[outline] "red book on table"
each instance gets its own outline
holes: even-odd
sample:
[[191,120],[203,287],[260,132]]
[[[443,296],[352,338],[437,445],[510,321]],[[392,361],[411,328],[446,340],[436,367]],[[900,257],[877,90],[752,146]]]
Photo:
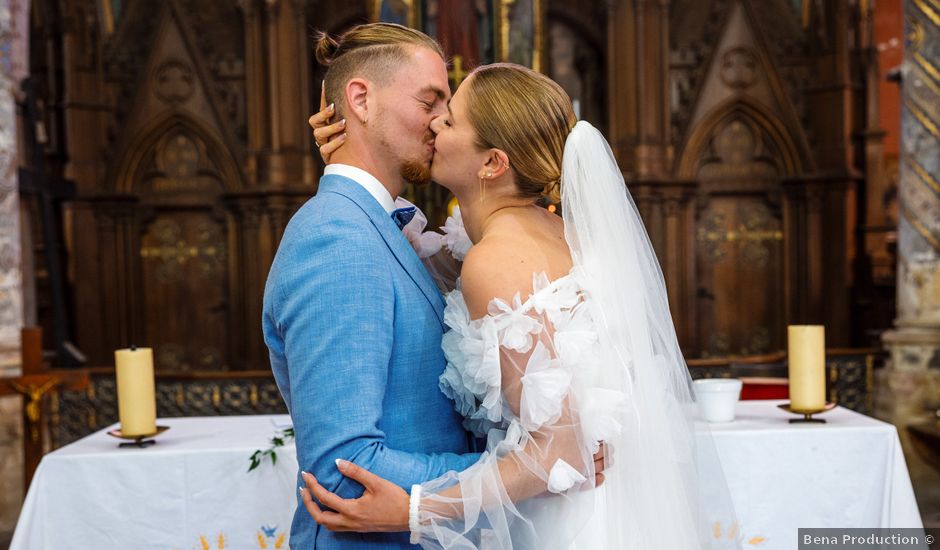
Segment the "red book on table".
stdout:
[[741,377],[743,384],[741,395],[742,400],[788,399],[789,395],[788,378],[766,377]]

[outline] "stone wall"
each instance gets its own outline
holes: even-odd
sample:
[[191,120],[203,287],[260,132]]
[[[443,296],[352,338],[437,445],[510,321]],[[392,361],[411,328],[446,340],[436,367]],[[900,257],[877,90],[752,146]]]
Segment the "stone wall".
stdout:
[[902,67],[900,168],[899,191],[897,310],[895,329],[885,334],[884,339],[891,352],[890,368],[882,374],[879,386],[883,389],[878,410],[880,416],[898,425],[905,448],[912,480],[925,523],[929,526],[940,526],[940,477],[936,468],[940,455],[926,456],[913,452],[906,427],[915,424],[929,425],[935,422],[940,409],[940,180],[940,81],[937,77],[940,72],[940,11],[935,8],[936,2],[905,0],[904,7],[906,40]]
[[[20,221],[21,217],[17,172],[20,163],[17,148],[17,123],[15,97],[21,80],[27,73],[29,0],[0,0],[0,78],[0,377],[16,376],[20,370],[20,330],[23,324],[23,286]],[[22,442],[21,397],[0,397],[0,539],[15,526],[23,496],[22,477]]]

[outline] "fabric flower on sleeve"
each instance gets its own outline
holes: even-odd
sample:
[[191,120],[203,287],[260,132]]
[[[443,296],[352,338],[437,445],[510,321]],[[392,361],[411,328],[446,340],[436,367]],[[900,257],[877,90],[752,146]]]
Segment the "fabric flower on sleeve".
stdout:
[[442,238],[443,244],[449,250],[453,257],[459,261],[463,261],[466,255],[473,244],[468,235],[464,226],[459,206],[455,206],[452,215],[448,217],[441,229],[444,234]]
[[468,386],[481,400],[480,408],[492,411],[488,416],[492,416],[491,420],[498,420],[500,415],[498,407],[500,398],[501,380],[499,345],[495,324],[490,318],[484,318],[479,324],[475,337],[467,337],[460,343],[460,348],[467,361],[464,371],[465,382]]
[[518,420],[512,420],[505,429],[491,429],[487,435],[487,449],[493,449],[499,456],[503,456],[508,453],[513,452],[522,448],[524,443],[529,437],[528,433],[523,429]]
[[578,400],[582,408],[579,418],[583,437],[591,446],[592,454],[597,452],[600,447],[600,442],[609,440],[621,433],[622,425],[617,419],[620,413],[627,405],[627,397],[622,392],[595,387],[587,389],[585,394]]
[[582,474],[564,460],[559,458],[552,467],[549,476],[547,490],[553,493],[561,493],[566,491],[576,484],[582,483],[587,480]]
[[[454,310],[448,322],[452,329],[443,336],[442,347],[448,363],[439,380],[440,389],[448,397],[455,401],[455,408],[465,419],[464,424],[467,429],[479,436],[485,436],[488,430],[501,424],[502,418],[502,403],[499,346],[495,324],[491,317],[476,321],[469,321],[469,315]],[[462,300],[456,301],[463,304]]]
[[544,314],[554,326],[556,330],[561,329],[569,317],[569,311],[578,305],[580,301],[580,288],[574,278],[569,275],[552,282],[548,280],[547,273],[533,274],[533,293],[529,301],[533,310],[540,314]]
[[595,360],[593,356],[598,339],[598,334],[590,314],[586,308],[580,306],[567,313],[565,323],[559,320],[555,322],[556,329],[554,343],[558,358],[564,367],[571,369],[590,364]]
[[521,302],[520,294],[516,292],[511,305],[500,299],[495,299],[490,302],[488,309],[489,316],[495,319],[497,323],[500,344],[505,348],[521,353],[526,353],[532,348],[533,334],[542,331],[542,323],[528,314],[526,305]]
[[454,332],[461,334],[465,334],[469,330],[471,321],[468,308],[460,290],[455,290],[450,292],[445,296],[444,323]]
[[571,374],[559,366],[558,362],[552,358],[547,348],[539,341],[529,358],[525,373],[521,379],[522,387],[520,406],[520,419],[524,428],[529,431],[535,431],[545,424],[556,421],[560,416],[564,398],[568,392],[571,381]]

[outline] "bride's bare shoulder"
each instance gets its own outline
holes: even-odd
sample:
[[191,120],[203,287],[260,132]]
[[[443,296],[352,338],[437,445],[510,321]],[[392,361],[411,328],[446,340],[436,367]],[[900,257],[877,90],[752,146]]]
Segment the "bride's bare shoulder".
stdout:
[[506,235],[493,235],[482,240],[471,248],[465,257],[461,272],[461,289],[472,318],[479,318],[486,314],[488,305],[495,297],[509,302],[518,292],[524,301],[532,291],[532,274],[546,270],[544,259],[521,239]]

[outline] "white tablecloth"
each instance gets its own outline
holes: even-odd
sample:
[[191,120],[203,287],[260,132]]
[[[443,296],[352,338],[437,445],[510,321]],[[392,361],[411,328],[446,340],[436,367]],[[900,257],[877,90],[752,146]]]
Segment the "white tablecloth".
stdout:
[[[156,438],[159,443],[145,449],[117,447],[120,441],[106,434],[106,429],[44,456],[31,484],[13,538],[10,550],[151,549],[158,550],[286,548],[295,501],[297,464],[293,445],[279,449],[276,466],[267,461],[248,473],[249,457],[256,449],[267,449],[276,430],[275,423],[289,422],[287,415],[159,419],[158,424],[172,428]],[[282,534],[281,546],[275,546]]]
[[[290,420],[285,415],[163,419],[158,422],[172,428],[158,438],[159,444],[146,449],[117,449],[118,442],[103,430],[45,456],[30,487],[10,550],[95,549],[202,549],[202,536],[211,549],[218,549],[220,534],[225,540],[224,549],[274,548],[279,536],[288,532],[295,501],[297,463],[292,446],[280,449],[276,466],[267,461],[253,472],[246,472],[253,450],[266,448],[277,426]],[[715,443],[728,479],[739,522],[737,528],[729,521],[719,526],[721,537],[736,533],[745,548],[796,549],[798,527],[922,527],[895,427],[839,407],[825,414],[827,425],[788,424],[790,415],[776,408],[777,401],[739,402],[735,423],[711,425]]]
[[[734,423],[711,424],[712,433],[731,492],[739,523],[738,529],[744,548],[796,549],[798,528],[905,528],[921,528],[922,524],[897,432],[894,426],[840,407],[817,416],[826,420],[826,424],[790,424],[787,420],[796,416],[779,409],[776,405],[786,401],[744,401],[738,403]],[[726,536],[732,526],[724,525],[721,529]]]

